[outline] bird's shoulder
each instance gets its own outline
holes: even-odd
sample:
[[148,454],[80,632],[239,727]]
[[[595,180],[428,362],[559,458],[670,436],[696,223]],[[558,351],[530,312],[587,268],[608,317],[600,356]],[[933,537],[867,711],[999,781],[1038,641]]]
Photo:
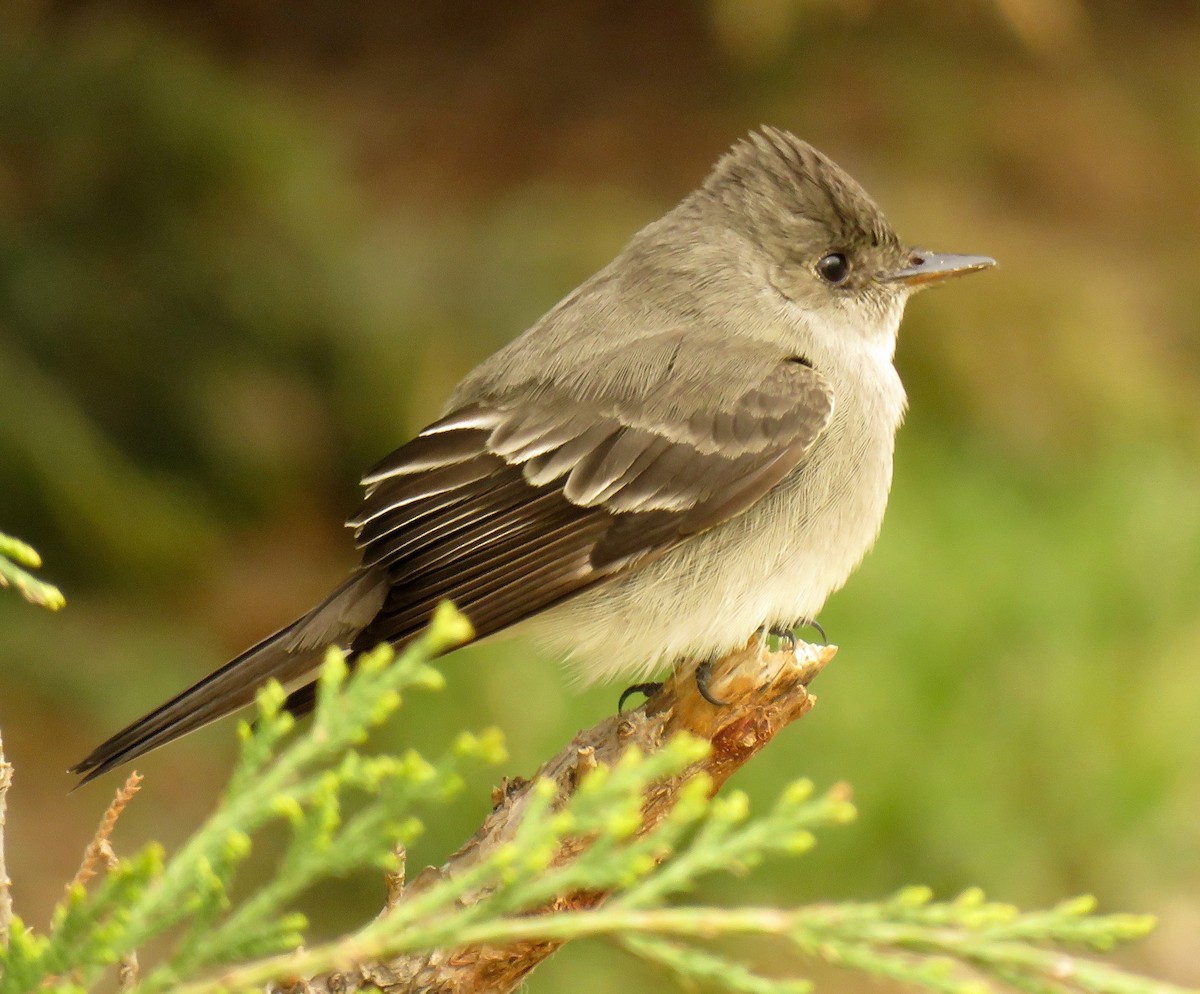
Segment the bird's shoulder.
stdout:
[[468,407],[482,407],[501,412],[518,412],[525,408],[589,409],[620,418],[624,424],[641,427],[681,424],[707,412],[745,411],[747,415],[769,417],[806,410],[817,412],[832,407],[834,390],[828,379],[805,356],[776,341],[746,337],[734,329],[693,324],[677,324],[657,328],[631,323],[613,327],[606,322],[584,332],[557,324],[535,328],[480,365],[463,379],[444,408],[443,416]]

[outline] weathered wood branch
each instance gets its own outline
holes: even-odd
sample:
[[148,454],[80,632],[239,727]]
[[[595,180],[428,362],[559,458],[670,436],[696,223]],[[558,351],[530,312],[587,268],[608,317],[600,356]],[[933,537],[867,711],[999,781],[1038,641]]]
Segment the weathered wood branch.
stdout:
[[[588,768],[614,763],[632,744],[651,754],[680,731],[710,741],[713,748],[707,757],[682,776],[658,784],[645,798],[643,832],[651,830],[672,809],[683,781],[701,769],[711,778],[713,793],[787,725],[809,712],[816,700],[806,687],[836,653],[836,647],[799,644],[796,651],[767,652],[758,638],[712,665],[710,689],[726,705],[716,708],[699,694],[692,669],[674,674],[639,710],[611,716],[578,735],[557,755],[540,768],[532,779],[553,778],[562,797],[568,797]],[[321,976],[293,986],[291,991],[324,994],[371,988],[394,994],[433,992],[443,994],[506,994],[519,986],[533,968],[559,948],[560,942],[533,941],[504,946],[479,945],[401,956],[386,962],[364,962],[351,971]],[[493,794],[494,809],[474,836],[440,868],[427,868],[405,888],[400,880],[389,880],[389,907],[405,902],[441,879],[463,873],[513,837],[529,806],[529,780],[508,781]],[[542,911],[584,910],[598,906],[609,894],[591,891],[561,895]],[[561,852],[561,860],[574,859],[579,850]]]

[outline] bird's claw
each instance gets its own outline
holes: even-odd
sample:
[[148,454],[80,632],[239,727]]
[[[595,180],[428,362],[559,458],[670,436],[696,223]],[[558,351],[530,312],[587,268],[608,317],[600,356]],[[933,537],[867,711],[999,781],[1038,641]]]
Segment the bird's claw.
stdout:
[[713,696],[710,687],[710,682],[712,673],[713,661],[709,659],[700,663],[697,667],[694,674],[697,690],[706,701],[715,707],[722,707],[731,703]]
[[793,629],[775,626],[768,629],[768,634],[782,641],[786,652],[794,653],[797,645],[797,637]]
[[796,631],[805,628],[812,628],[819,634],[822,644],[827,644],[828,638],[823,626],[816,620],[803,619],[793,627],[771,626],[768,630],[769,634],[784,641],[786,650],[794,653],[798,642]]
[[633,695],[639,693],[644,695],[648,699],[658,693],[662,687],[662,683],[658,682],[644,682],[629,686],[621,693],[618,703],[618,714],[622,713],[624,705],[628,698]]

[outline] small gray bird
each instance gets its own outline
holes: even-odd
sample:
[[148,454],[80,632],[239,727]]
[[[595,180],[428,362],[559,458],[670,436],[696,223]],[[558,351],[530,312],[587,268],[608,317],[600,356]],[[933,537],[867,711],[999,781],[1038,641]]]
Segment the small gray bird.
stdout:
[[438,601],[450,599],[469,617],[479,638],[518,625],[568,657],[581,681],[637,680],[676,662],[712,658],[744,643],[757,629],[784,630],[811,620],[860,562],[879,532],[891,483],[894,439],[907,401],[892,360],[902,311],[914,289],[995,264],[986,257],[934,254],[904,245],[866,192],[830,159],[787,132],[766,128],[737,143],[679,206],[638,232],[612,262],[577,288],[518,338],[479,365],[456,388],[441,417],[365,474],[363,507],[351,522],[363,560],[351,577],[315,608],[103,743],[72,770],[87,780],[245,706],[269,677],[293,688],[288,707],[300,714],[313,707],[313,674],[329,644],[360,652],[384,641],[403,646],[422,631]]

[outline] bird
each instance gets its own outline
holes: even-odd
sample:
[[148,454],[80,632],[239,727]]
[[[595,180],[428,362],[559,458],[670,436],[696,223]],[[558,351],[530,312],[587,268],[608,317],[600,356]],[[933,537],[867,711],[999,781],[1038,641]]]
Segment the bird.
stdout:
[[894,441],[908,402],[893,360],[906,299],[922,288],[995,265],[989,257],[928,252],[904,243],[864,188],[827,156],[786,130],[763,126],[736,142],[680,204],[633,235],[616,257],[460,381],[438,418],[364,474],[362,504],[349,521],[362,560],[347,579],[315,607],[102,743],[71,770],[85,782],[243,707],[272,677],[291,690],[286,707],[301,716],[315,705],[315,675],[329,645],[356,654],[386,642],[401,648],[423,632],[437,603],[449,599],[468,617],[478,640],[506,630],[528,634],[562,656],[578,681],[638,680],[690,660],[713,660],[761,631],[785,631],[810,622],[861,562],[880,532],[892,480]]

